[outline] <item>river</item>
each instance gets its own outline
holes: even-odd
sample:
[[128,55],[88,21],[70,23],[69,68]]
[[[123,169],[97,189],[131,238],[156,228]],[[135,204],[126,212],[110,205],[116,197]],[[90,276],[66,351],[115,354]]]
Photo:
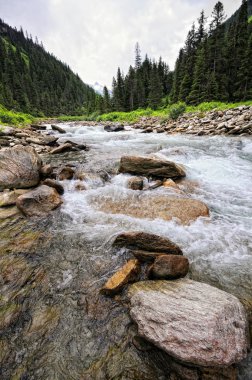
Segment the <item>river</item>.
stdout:
[[[65,192],[61,209],[54,212],[47,220],[38,223],[46,238],[37,248],[36,255],[28,255],[30,264],[34,267],[43,269],[46,274],[46,284],[41,290],[35,289],[26,300],[26,313],[22,323],[4,335],[5,347],[11,347],[12,352],[7,360],[2,373],[3,379],[48,379],[53,380],[88,379],[161,380],[170,378],[160,352],[140,352],[131,341],[137,330],[129,318],[126,296],[110,299],[100,295],[99,290],[107,279],[130,255],[124,248],[119,251],[111,248],[111,243],[117,234],[124,231],[140,230],[168,237],[180,246],[190,262],[190,275],[193,279],[208,283],[234,294],[251,310],[252,304],[252,139],[244,137],[204,137],[184,135],[149,134],[129,129],[122,132],[105,132],[102,126],[61,125],[68,133],[59,136],[63,142],[68,140],[87,144],[91,149],[87,152],[67,153],[56,157],[45,155],[43,160],[55,164],[64,163],[76,166],[79,173],[85,173],[84,181],[64,180]],[[155,207],[155,200],[174,191],[163,187],[141,193],[127,188],[128,175],[116,173],[121,155],[153,155],[183,164],[187,174],[186,180],[178,185],[188,196],[205,202],[210,208],[210,219],[201,218],[189,225],[182,225],[175,220],[152,219],[151,207]],[[248,380],[252,378],[252,360],[251,355],[239,368],[239,380]],[[141,197],[144,208],[138,218],[137,203]],[[76,184],[84,184],[87,190],[76,189]]]

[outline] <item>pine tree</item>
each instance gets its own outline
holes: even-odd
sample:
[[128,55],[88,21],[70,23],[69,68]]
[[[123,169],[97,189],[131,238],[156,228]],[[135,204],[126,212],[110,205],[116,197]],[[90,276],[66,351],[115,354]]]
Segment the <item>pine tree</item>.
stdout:
[[104,85],[103,91],[104,107],[104,112],[107,113],[111,111],[111,104],[110,95],[107,87],[105,86]]
[[251,69],[251,62],[249,62],[249,58],[248,43],[249,39],[248,26],[248,4],[247,0],[243,0],[240,10],[237,23],[237,33],[236,40],[237,42],[236,55],[239,60],[239,64],[237,72],[237,76],[235,86],[234,94],[234,98],[238,100],[247,98],[248,86],[248,76]]
[[158,73],[158,69],[156,64],[154,62],[153,67],[151,74],[150,80],[149,97],[148,102],[150,107],[154,109],[157,109],[161,101],[163,95],[162,90],[162,84],[159,77]]

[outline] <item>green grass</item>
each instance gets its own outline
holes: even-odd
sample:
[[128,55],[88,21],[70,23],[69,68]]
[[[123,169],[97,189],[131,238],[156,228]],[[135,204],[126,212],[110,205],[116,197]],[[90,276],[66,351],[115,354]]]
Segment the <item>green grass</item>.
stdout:
[[250,16],[248,20],[249,23],[252,23],[252,16]]
[[0,105],[0,124],[3,125],[15,126],[19,126],[21,127],[31,123],[35,120],[35,119],[36,118],[31,115],[23,113],[12,111],[7,110],[6,108]]
[[[140,109],[135,111],[129,112],[113,112],[101,115],[97,117],[96,121],[106,122],[110,121],[115,122],[125,122],[131,124],[136,123],[143,117],[160,117],[161,121],[165,121],[170,118],[170,113],[174,107],[181,105],[179,104],[175,105],[171,105],[164,108],[158,110],[146,109]],[[202,103],[196,106],[185,105],[185,110],[184,114],[196,113],[200,113],[203,117],[206,112],[213,110],[224,110],[234,108],[243,105],[252,105],[252,100],[250,101],[241,102],[235,103],[208,102]],[[84,120],[81,116],[79,120]]]

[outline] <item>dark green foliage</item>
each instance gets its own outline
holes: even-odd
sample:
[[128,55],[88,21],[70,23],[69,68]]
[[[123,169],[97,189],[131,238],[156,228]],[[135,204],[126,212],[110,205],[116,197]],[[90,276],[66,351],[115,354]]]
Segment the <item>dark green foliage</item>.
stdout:
[[101,108],[101,100],[97,99],[95,92],[90,86],[84,84],[79,77],[72,72],[68,66],[60,62],[52,55],[45,51],[42,45],[38,43],[38,40],[33,41],[31,37],[25,37],[22,29],[18,31],[12,28],[0,20],[0,102],[9,109],[26,112],[36,115],[49,115],[88,113],[94,111],[95,107]]
[[172,105],[170,108],[169,115],[171,119],[175,120],[184,113],[186,109],[186,105],[183,103],[179,103]]
[[135,55],[135,67],[130,66],[127,74],[124,78],[119,68],[118,70],[116,79],[113,77],[112,88],[112,97],[111,101],[113,111],[132,111],[141,108],[145,108],[149,106],[155,109],[161,104],[162,96],[170,95],[172,83],[172,76],[168,66],[162,61],[162,58],[159,59],[158,63],[149,59],[147,55],[142,62],[139,44],[136,44]]
[[223,5],[219,0],[215,6],[212,15],[209,29],[207,33],[205,26],[205,17],[203,11],[198,20],[198,29],[193,26],[188,34],[185,46],[181,51],[177,60],[173,77],[173,82],[171,96],[172,102],[185,101],[191,104],[198,104],[202,102],[214,101],[234,101],[245,100],[251,98],[252,87],[251,78],[252,59],[251,54],[251,44],[252,26],[248,21],[250,11],[252,11],[252,0],[243,0],[240,9],[236,12],[234,17],[225,22],[225,15]]

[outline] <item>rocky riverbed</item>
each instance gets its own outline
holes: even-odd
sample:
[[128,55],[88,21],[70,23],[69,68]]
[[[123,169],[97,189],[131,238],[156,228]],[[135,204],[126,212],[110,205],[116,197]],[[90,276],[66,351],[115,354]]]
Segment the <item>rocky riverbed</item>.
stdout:
[[[214,137],[141,133],[141,129],[128,128],[109,133],[101,126],[89,126],[61,124],[52,128],[35,126],[25,132],[9,129],[1,131],[4,148],[0,149],[0,250],[1,254],[0,345],[1,379],[123,379],[128,380],[181,379],[230,379],[249,380],[251,373],[251,357],[249,353],[248,328],[252,313],[251,282],[251,180],[252,141],[250,137],[244,136],[229,137],[219,136]],[[135,283],[128,288],[128,282]]]

